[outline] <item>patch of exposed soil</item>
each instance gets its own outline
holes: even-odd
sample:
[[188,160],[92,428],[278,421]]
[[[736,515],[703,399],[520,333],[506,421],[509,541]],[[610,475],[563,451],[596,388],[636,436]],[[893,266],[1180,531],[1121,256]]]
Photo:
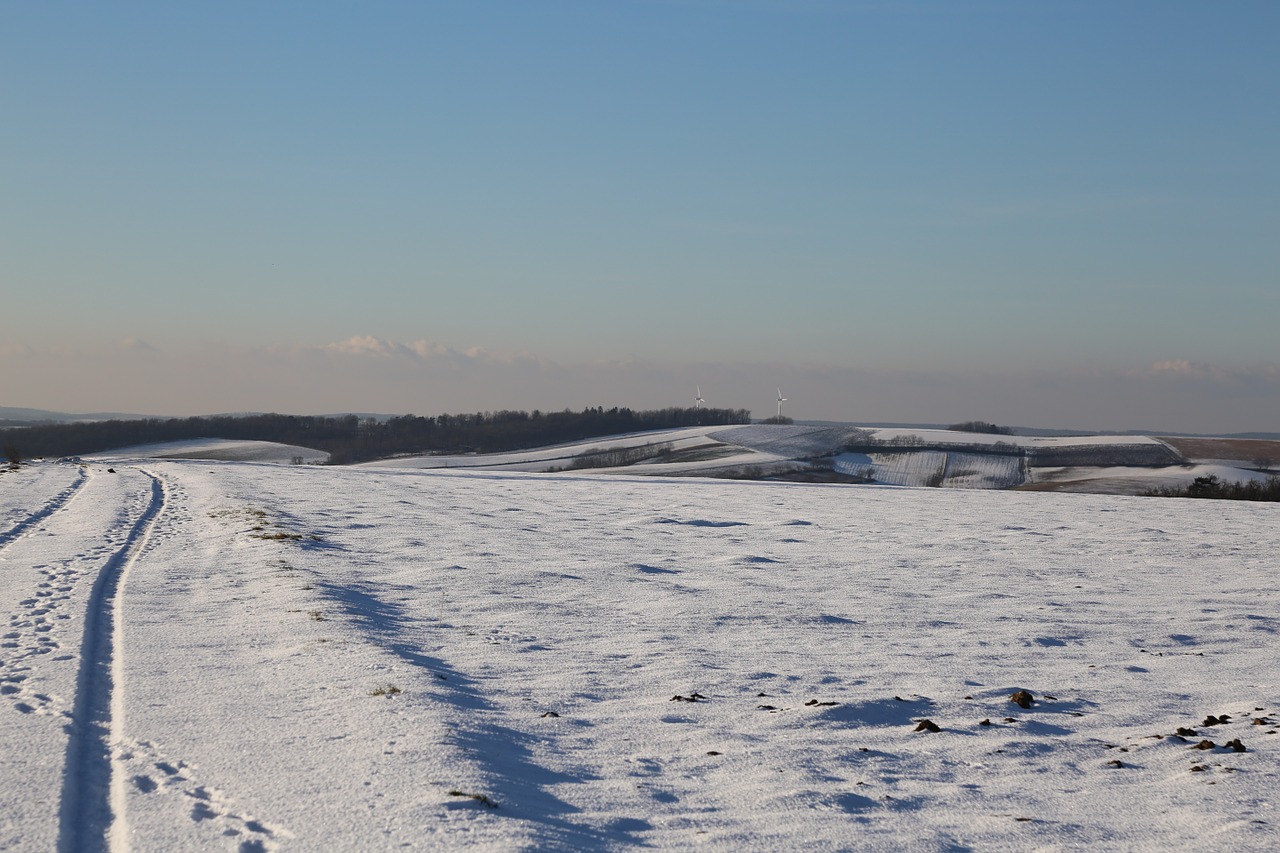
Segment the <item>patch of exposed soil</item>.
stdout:
[[702,444],[674,451],[658,460],[660,463],[697,462],[709,461],[741,455],[747,452],[742,447],[722,444],[716,443]]
[[1087,494],[1141,496],[1162,483],[1149,478],[1133,477],[1115,477],[1105,478],[1097,477],[1084,479],[1060,480],[1026,484],[1016,487],[1017,491],[1057,492]]
[[[1189,460],[1197,461],[1220,460],[1245,462],[1251,467],[1273,467],[1280,463],[1280,441],[1253,439],[1198,438],[1178,437],[1162,437],[1159,439],[1173,447]],[[1264,460],[1270,463],[1267,465],[1258,465]]]
[[850,475],[827,469],[808,470],[787,472],[771,476],[767,479],[792,482],[811,483],[828,483],[861,484],[872,482],[866,478]]

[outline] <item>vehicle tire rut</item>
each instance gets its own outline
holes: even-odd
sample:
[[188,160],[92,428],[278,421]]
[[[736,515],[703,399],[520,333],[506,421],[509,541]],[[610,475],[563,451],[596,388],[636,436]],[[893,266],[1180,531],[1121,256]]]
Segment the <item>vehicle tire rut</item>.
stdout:
[[128,850],[126,817],[123,807],[124,782],[112,777],[112,745],[120,740],[123,723],[123,663],[121,655],[121,595],[127,571],[144,551],[156,521],[165,506],[166,494],[165,484],[157,475],[142,471],[151,481],[151,496],[145,508],[129,530],[123,544],[104,563],[98,573],[87,603],[75,699],[72,706],[60,809],[58,851]]
[[27,532],[36,525],[67,505],[84,487],[90,478],[82,466],[78,471],[76,479],[68,486],[58,493],[37,510],[8,530],[0,534],[0,549],[4,548]]
[[[125,592],[132,566],[168,533],[173,520],[183,517],[183,489],[157,474],[138,468],[151,482],[146,497],[121,508],[120,522],[106,533],[109,544],[80,553],[66,561],[37,566],[44,580],[11,621],[17,626],[0,645],[13,644],[12,667],[0,661],[0,690],[22,712],[63,717],[68,735],[60,801],[57,849],[62,852],[97,851],[125,852],[134,846],[127,808],[131,797],[172,797],[184,804],[188,819],[241,853],[271,853],[293,835],[287,828],[259,818],[238,807],[230,795],[199,778],[195,766],[167,752],[157,743],[128,735],[126,728]],[[67,619],[67,614],[45,615],[45,610],[67,604],[76,578],[90,579],[72,563],[86,560],[99,564],[84,610],[84,624],[73,700],[40,694],[25,686],[35,657],[59,648],[42,630],[45,618]]]

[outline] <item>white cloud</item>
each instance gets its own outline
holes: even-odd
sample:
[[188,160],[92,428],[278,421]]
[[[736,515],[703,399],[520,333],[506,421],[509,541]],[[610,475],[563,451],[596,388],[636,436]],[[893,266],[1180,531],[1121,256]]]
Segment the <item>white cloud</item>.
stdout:
[[325,345],[324,349],[337,353],[360,356],[373,356],[388,357],[395,354],[395,345],[372,336],[355,336],[343,341]]
[[552,363],[533,354],[525,352],[509,353],[494,351],[480,346],[458,349],[432,341],[420,340],[405,343],[386,340],[371,336],[354,336],[343,341],[327,344],[320,348],[325,352],[358,357],[400,358],[455,366],[469,364],[519,365],[552,368]]
[[1178,380],[1195,380],[1224,384],[1263,383],[1280,381],[1280,368],[1275,365],[1261,365],[1249,367],[1225,367],[1203,362],[1197,362],[1185,359],[1170,359],[1155,362],[1145,374]]

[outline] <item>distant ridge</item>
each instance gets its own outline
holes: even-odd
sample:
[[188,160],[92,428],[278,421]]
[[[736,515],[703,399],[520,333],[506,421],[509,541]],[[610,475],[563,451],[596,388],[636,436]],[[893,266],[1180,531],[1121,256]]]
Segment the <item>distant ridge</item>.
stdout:
[[111,412],[81,413],[77,414],[29,408],[0,406],[0,422],[46,422],[65,423],[85,421],[120,420],[138,420],[152,418],[167,418],[168,416],[147,415]]

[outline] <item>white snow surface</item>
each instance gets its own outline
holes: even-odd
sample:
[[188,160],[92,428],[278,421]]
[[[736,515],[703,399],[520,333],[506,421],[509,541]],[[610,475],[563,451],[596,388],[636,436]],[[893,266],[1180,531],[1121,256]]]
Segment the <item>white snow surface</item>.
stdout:
[[[1046,493],[837,486],[689,479],[330,468],[141,459],[83,466],[42,462],[0,474],[0,601],[8,615],[0,645],[0,850],[55,850],[707,849],[712,850],[1264,850],[1278,843],[1280,610],[1276,583],[1280,509],[1270,504]],[[1009,702],[1019,688],[1035,694],[1029,709]],[[915,731],[925,718],[942,730]]]
[[960,488],[1009,488],[1022,484],[1027,476],[1021,457],[989,454],[930,451],[926,450],[907,453],[845,453],[834,457],[834,469],[841,473],[872,479],[884,485],[933,486]]
[[876,428],[871,431],[874,438],[884,441],[907,439],[917,439],[931,443],[954,444],[968,444],[978,446],[990,446],[998,443],[1014,445],[1020,447],[1061,449],[1079,447],[1160,445],[1164,443],[1150,436],[1128,435],[1038,436],[1028,436],[976,433],[938,429],[894,428]]
[[695,427],[682,429],[649,431],[605,437],[525,450],[479,454],[452,454],[412,455],[359,463],[355,467],[403,468],[421,469],[454,468],[542,472],[566,467],[581,455],[606,450],[638,448],[653,445],[670,444],[675,450],[706,443],[708,428]]
[[[1029,451],[1085,453],[1079,461],[1110,459],[1139,463],[1143,459],[1164,459],[1176,456],[1162,441],[1147,436],[1007,436],[934,429],[864,428],[855,426],[750,424],[726,426],[707,426],[643,432],[513,452],[453,455],[408,456],[362,463],[363,467],[428,469],[439,468],[537,473],[579,469],[584,458],[608,450],[654,448],[655,458],[615,467],[581,468],[596,475],[733,476],[748,478],[786,474],[811,467],[806,460],[833,457],[836,472],[873,479],[882,484],[914,486],[926,485],[959,488],[1012,488],[1038,479],[1017,455],[1005,458],[996,445],[1021,447]],[[1138,494],[1166,480],[1160,467],[1147,467],[1155,476],[1128,476],[1116,481],[1116,492]],[[869,454],[847,453],[848,446],[867,445],[868,440],[883,443],[883,451]],[[1102,477],[1081,477],[1081,490],[1109,489]],[[1072,481],[1065,473],[1054,480],[1060,484]]]
[[1028,482],[1035,485],[1053,484],[1071,491],[1088,492],[1096,489],[1100,493],[1123,494],[1142,494],[1163,488],[1184,488],[1200,477],[1214,476],[1224,483],[1232,483],[1256,481],[1265,483],[1271,475],[1227,463],[1215,464],[1201,464],[1197,463],[1156,468],[1119,466],[1085,466],[1028,468]]

